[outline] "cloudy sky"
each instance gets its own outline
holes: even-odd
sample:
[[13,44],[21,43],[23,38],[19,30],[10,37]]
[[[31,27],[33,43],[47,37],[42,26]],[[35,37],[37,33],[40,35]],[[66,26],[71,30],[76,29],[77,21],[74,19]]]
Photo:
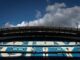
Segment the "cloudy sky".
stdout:
[[80,0],[0,0],[0,27],[12,27],[25,26],[29,26],[27,25],[32,26],[51,26],[49,27],[53,26],[57,26],[68,27],[78,27],[76,26],[80,27]]

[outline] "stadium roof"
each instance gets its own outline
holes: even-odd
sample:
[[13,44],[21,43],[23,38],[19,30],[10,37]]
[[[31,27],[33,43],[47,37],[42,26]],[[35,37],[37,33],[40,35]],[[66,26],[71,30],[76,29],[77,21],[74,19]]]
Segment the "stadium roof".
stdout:
[[[28,26],[24,27],[17,27],[5,28],[1,28],[0,31],[0,42],[2,40],[3,41],[4,40],[6,41],[9,40],[14,39],[15,40],[19,40],[24,38],[24,41],[26,37],[28,40],[34,41],[37,40],[37,42],[39,38],[40,40],[39,41],[47,40],[50,41],[48,40],[53,41],[58,41],[56,40],[61,41],[80,41],[80,29],[76,28],[60,27],[51,27],[37,26]],[[6,39],[8,39],[6,40],[4,39]]]

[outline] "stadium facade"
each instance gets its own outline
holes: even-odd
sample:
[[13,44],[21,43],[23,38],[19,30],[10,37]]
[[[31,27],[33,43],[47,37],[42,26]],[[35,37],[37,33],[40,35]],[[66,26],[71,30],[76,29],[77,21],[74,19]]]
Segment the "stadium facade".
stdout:
[[52,57],[50,56],[55,57],[80,57],[80,42],[79,44],[80,40],[80,30],[76,28],[72,28],[60,27],[45,27],[39,26],[41,27],[31,26],[33,27],[28,26],[26,27],[19,27],[5,28],[1,28],[0,31],[0,57],[18,57],[22,56],[29,57],[33,56],[34,58],[34,56],[47,57]]

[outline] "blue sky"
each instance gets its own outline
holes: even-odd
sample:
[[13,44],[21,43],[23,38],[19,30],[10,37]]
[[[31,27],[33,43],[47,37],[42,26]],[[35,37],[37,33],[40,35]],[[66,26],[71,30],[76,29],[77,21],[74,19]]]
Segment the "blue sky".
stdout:
[[0,0],[0,25],[3,26],[6,22],[10,22],[10,23],[15,25],[22,22],[23,21],[31,21],[37,19],[36,17],[37,11],[40,11],[41,16],[40,17],[40,18],[44,16],[46,12],[46,10],[45,12],[46,8],[48,5],[49,4],[54,5],[52,4],[59,3],[65,3],[67,7],[71,7],[76,6],[74,5],[80,6],[80,0]]
[[2,24],[2,25],[6,23],[7,22],[11,22],[9,23],[16,24],[22,22],[22,20],[34,20],[35,18],[36,10],[40,10],[42,13],[43,15],[44,13],[45,8],[46,4],[46,1],[42,0],[0,0],[0,24]]

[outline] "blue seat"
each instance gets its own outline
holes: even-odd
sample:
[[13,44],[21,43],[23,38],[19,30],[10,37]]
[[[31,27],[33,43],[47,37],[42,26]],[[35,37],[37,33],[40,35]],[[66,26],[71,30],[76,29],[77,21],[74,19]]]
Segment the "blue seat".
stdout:
[[[33,47],[34,51],[32,52],[43,52],[43,47]],[[30,56],[43,56],[43,54],[41,53],[39,54],[33,54]]]
[[[80,53],[75,53],[71,55],[74,57],[80,57]],[[78,52],[76,51],[80,52],[80,47],[74,47],[73,51],[75,51]]]
[[[65,51],[60,47],[49,47],[48,50],[48,52],[60,52]],[[48,54],[48,56],[60,56],[65,57],[67,55],[64,53],[57,53],[55,54]]]
[[12,47],[8,47],[6,50],[7,52],[12,51],[16,52],[20,51],[18,52],[22,52],[26,51],[27,48],[21,47],[14,47],[16,48]]

